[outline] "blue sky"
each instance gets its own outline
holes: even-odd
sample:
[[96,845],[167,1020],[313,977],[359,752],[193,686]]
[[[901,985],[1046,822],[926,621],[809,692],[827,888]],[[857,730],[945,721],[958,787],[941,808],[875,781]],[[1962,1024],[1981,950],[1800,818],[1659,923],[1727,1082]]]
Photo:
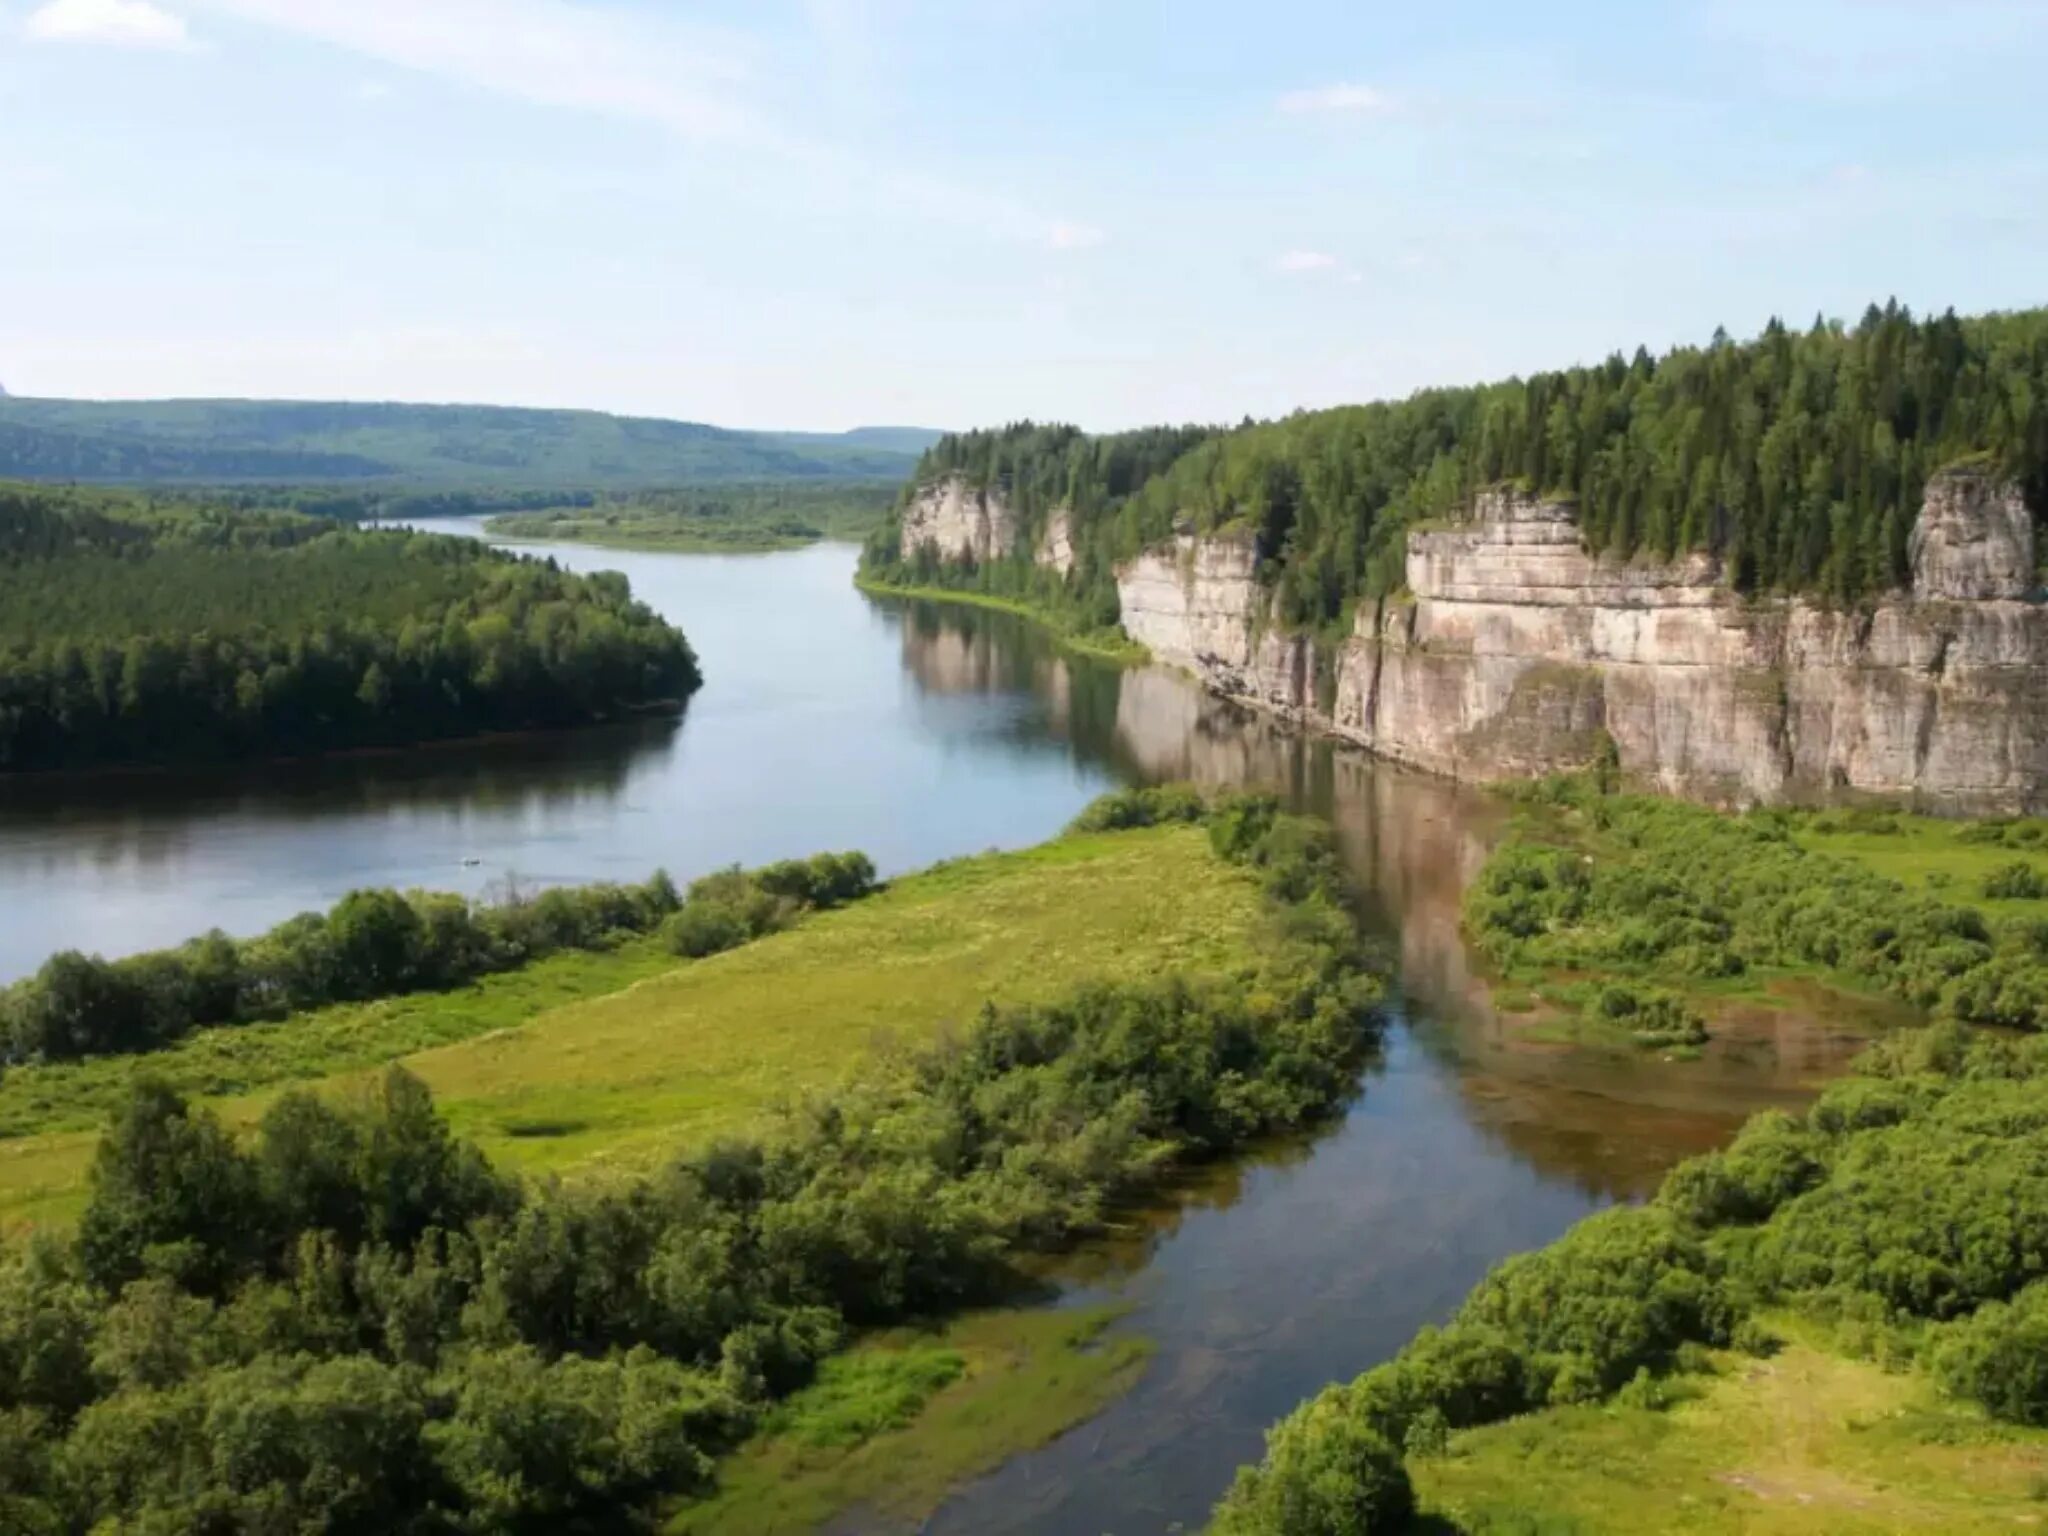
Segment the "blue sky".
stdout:
[[1964,310],[2048,303],[2048,0],[1699,0],[1675,4],[1134,0],[754,0],[0,0],[0,383],[19,394],[388,398],[585,406],[749,426],[970,425],[1030,415],[1098,426],[1264,415],[1596,358],[1611,349],[1752,332],[1770,315],[1854,314],[1872,297]]

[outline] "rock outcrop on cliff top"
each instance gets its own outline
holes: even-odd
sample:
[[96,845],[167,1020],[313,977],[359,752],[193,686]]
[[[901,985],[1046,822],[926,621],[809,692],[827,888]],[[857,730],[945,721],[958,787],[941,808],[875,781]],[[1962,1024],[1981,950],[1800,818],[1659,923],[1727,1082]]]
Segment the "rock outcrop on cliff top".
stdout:
[[1361,611],[1353,635],[1331,647],[1271,626],[1250,543],[1241,536],[1181,537],[1126,564],[1118,573],[1124,628],[1161,659],[1189,668],[1211,688],[1341,735],[1385,756],[1462,778],[1503,778],[1587,765],[1612,747],[1630,778],[1673,792],[1729,803],[1823,799],[1849,792],[1900,798],[1959,814],[2048,810],[2048,608],[2038,601],[2033,522],[2015,487],[1976,470],[1952,470],[1932,479],[1911,538],[1913,588],[1863,608],[1837,609],[1804,599],[1746,599],[1728,589],[1717,561],[1702,554],[1667,563],[1606,561],[1583,552],[1569,507],[1499,490],[1482,496],[1464,527],[1410,535],[1405,596]]

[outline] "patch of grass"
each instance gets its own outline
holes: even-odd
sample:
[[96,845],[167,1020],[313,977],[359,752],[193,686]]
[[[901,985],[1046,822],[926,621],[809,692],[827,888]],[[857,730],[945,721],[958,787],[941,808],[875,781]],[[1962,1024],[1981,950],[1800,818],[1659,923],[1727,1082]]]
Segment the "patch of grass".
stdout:
[[[934,1509],[955,1486],[1090,1419],[1138,1381],[1151,1351],[1145,1340],[1103,1335],[1116,1313],[1035,1310],[970,1313],[933,1332],[901,1330],[870,1339],[828,1364],[818,1383],[784,1404],[766,1431],[719,1465],[716,1495],[678,1508],[667,1527],[672,1536],[758,1536],[815,1530],[853,1510],[887,1523],[913,1524]],[[882,1399],[907,1378],[912,1386],[895,1399],[907,1405],[919,1386],[932,1384],[902,1417],[853,1437],[837,1433],[848,1422],[841,1405]],[[942,1362],[958,1362],[951,1379],[937,1381]]]
[[200,1029],[168,1048],[143,1055],[113,1055],[13,1068],[0,1081],[0,1150],[12,1138],[74,1128],[98,1128],[139,1070],[146,1070],[188,1095],[222,1098],[243,1095],[268,1086],[372,1067],[409,1053],[515,1026],[551,1009],[619,990],[676,966],[676,959],[653,938],[643,936],[604,951],[566,951],[450,991],[331,1006],[277,1021]]
[[913,1347],[901,1349],[872,1348],[830,1357],[822,1365],[814,1385],[782,1403],[763,1424],[764,1433],[784,1435],[810,1448],[844,1448],[859,1445],[879,1434],[908,1425],[935,1393],[957,1381],[966,1369],[965,1357],[954,1349]]
[[1466,1536],[1532,1536],[1536,1533],[1630,1536],[1646,1531],[1766,1536],[1778,1533],[2006,1532],[2040,1523],[2039,1485],[2048,1472],[2048,1433],[1995,1424],[1977,1409],[1947,1401],[1924,1379],[1831,1354],[1808,1335],[1766,1360],[1717,1354],[1717,1374],[1700,1382],[1700,1390],[1667,1409],[1613,1405],[1550,1410],[1452,1437],[1448,1453],[1409,1461],[1424,1509]]
[[1077,630],[1056,613],[1022,600],[969,590],[938,586],[908,586],[856,578],[856,588],[871,595],[960,604],[1011,613],[1031,620],[1051,633],[1065,650],[1126,665],[1142,665],[1152,660],[1150,651],[1118,628]]
[[1870,820],[1826,813],[1806,819],[1796,835],[1803,846],[1853,861],[1881,875],[1948,900],[1978,905],[1989,914],[2048,917],[2048,898],[2021,899],[1986,897],[1984,888],[1993,875],[2020,861],[2048,874],[2048,822],[1963,822],[1899,813],[1882,818],[1883,830],[1869,830]]
[[1171,970],[1218,974],[1242,962],[1262,920],[1255,877],[1214,857],[1200,828],[1173,827],[1060,839],[1034,849],[958,860],[895,882],[879,894],[736,950],[687,964],[644,940],[604,955],[573,955],[457,992],[322,1012],[279,1024],[201,1033],[163,1052],[38,1071],[42,1087],[8,1078],[0,1102],[17,1104],[14,1139],[0,1139],[0,1228],[75,1216],[108,1097],[138,1071],[157,1072],[208,1100],[230,1125],[247,1128],[288,1084],[344,1086],[366,1069],[397,1058],[428,1083],[447,1118],[502,1166],[532,1171],[639,1168],[690,1145],[746,1128],[775,1103],[834,1082],[881,1042],[921,1042],[968,1020],[982,1002],[1050,1001],[1084,980],[1138,979]]

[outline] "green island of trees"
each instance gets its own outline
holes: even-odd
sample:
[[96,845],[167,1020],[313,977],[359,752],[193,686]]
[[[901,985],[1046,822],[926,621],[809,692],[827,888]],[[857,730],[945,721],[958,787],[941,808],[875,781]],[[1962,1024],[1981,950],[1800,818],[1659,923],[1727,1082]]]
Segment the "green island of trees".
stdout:
[[569,726],[681,706],[701,680],[685,637],[632,597],[617,574],[581,576],[454,539],[391,531],[361,532],[331,519],[241,511],[115,493],[0,487],[0,771],[156,764],[408,744],[475,733]]
[[897,494],[890,484],[788,481],[608,494],[584,499],[578,504],[507,510],[489,518],[490,532],[514,540],[564,540],[611,548],[692,553],[749,553],[799,548],[827,538],[860,542],[883,524]]
[[[1732,588],[1746,594],[1811,593],[1851,603],[1900,585],[1907,573],[1907,540],[1931,471],[1976,456],[2019,481],[2037,519],[2048,515],[2048,310],[1919,319],[1895,303],[1871,307],[1853,327],[1818,319],[1804,332],[1774,321],[1755,339],[1739,343],[1718,332],[1710,343],[1473,387],[1425,390],[1406,400],[1297,414],[1228,431],[1164,429],[1099,437],[1033,423],[946,438],[926,453],[904,497],[951,474],[1009,497],[1023,518],[1019,550],[975,567],[903,548],[898,524],[871,539],[864,568],[870,581],[965,588],[1028,600],[1085,629],[1117,622],[1114,566],[1179,529],[1250,533],[1280,621],[1303,630],[1346,625],[1355,606],[1400,589],[1408,529],[1462,512],[1480,488],[1508,481],[1574,502],[1587,547],[1621,556],[1709,549],[1723,556]],[[1075,568],[1063,580],[1030,558],[1053,509],[1072,510]]]
[[[496,1168],[448,1128],[419,1079],[396,1068],[345,1096],[286,1091],[244,1138],[162,1081],[138,1072],[97,1149],[89,1201],[70,1235],[47,1231],[0,1254],[0,1524],[19,1531],[278,1529],[506,1532],[636,1528],[715,1484],[716,1458],[762,1427],[837,1443],[878,1431],[947,1389],[961,1367],[946,1349],[828,1364],[857,1331],[1012,1295],[1020,1261],[1100,1224],[1114,1201],[1173,1167],[1326,1113],[1349,1094],[1375,1027],[1377,988],[1358,951],[1327,829],[1281,815],[1271,800],[1164,789],[1113,795],[1082,816],[1068,862],[1106,840],[1201,837],[1210,857],[1258,892],[1262,927],[1221,972],[1084,982],[1047,1001],[984,1007],[959,1031],[885,1050],[838,1089],[784,1108],[760,1130],[711,1142],[644,1176],[530,1185]],[[866,889],[865,862],[842,858],[711,877],[663,919],[678,952],[711,952],[774,923],[798,890],[814,903]],[[684,969],[725,966],[746,948]]]

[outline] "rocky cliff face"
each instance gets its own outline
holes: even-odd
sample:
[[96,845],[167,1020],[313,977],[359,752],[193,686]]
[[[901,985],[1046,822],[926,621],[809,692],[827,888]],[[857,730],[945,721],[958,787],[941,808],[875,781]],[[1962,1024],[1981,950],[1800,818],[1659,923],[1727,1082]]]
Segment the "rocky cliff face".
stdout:
[[1482,498],[1468,527],[1410,537],[1407,598],[1361,614],[1354,635],[1325,648],[1267,625],[1250,547],[1240,540],[1181,540],[1132,561],[1118,573],[1126,628],[1162,659],[1190,669],[1211,688],[1351,739],[1386,756],[1460,778],[1498,779],[1590,764],[1611,742],[1627,775],[1668,791],[1731,803],[1824,799],[1847,792],[1905,798],[1931,809],[1958,812],[2048,811],[2048,608],[2034,600],[2033,522],[2013,487],[1967,471],[1936,478],[1912,535],[1914,587],[1866,610],[1836,611],[1805,601],[1746,601],[1726,590],[1714,560],[1698,555],[1670,564],[1599,561],[1583,553],[1568,509],[1500,492]]
[[1014,553],[1022,521],[999,492],[978,490],[957,474],[922,489],[904,510],[901,526],[901,545],[906,554],[929,543],[943,560],[982,562]]

